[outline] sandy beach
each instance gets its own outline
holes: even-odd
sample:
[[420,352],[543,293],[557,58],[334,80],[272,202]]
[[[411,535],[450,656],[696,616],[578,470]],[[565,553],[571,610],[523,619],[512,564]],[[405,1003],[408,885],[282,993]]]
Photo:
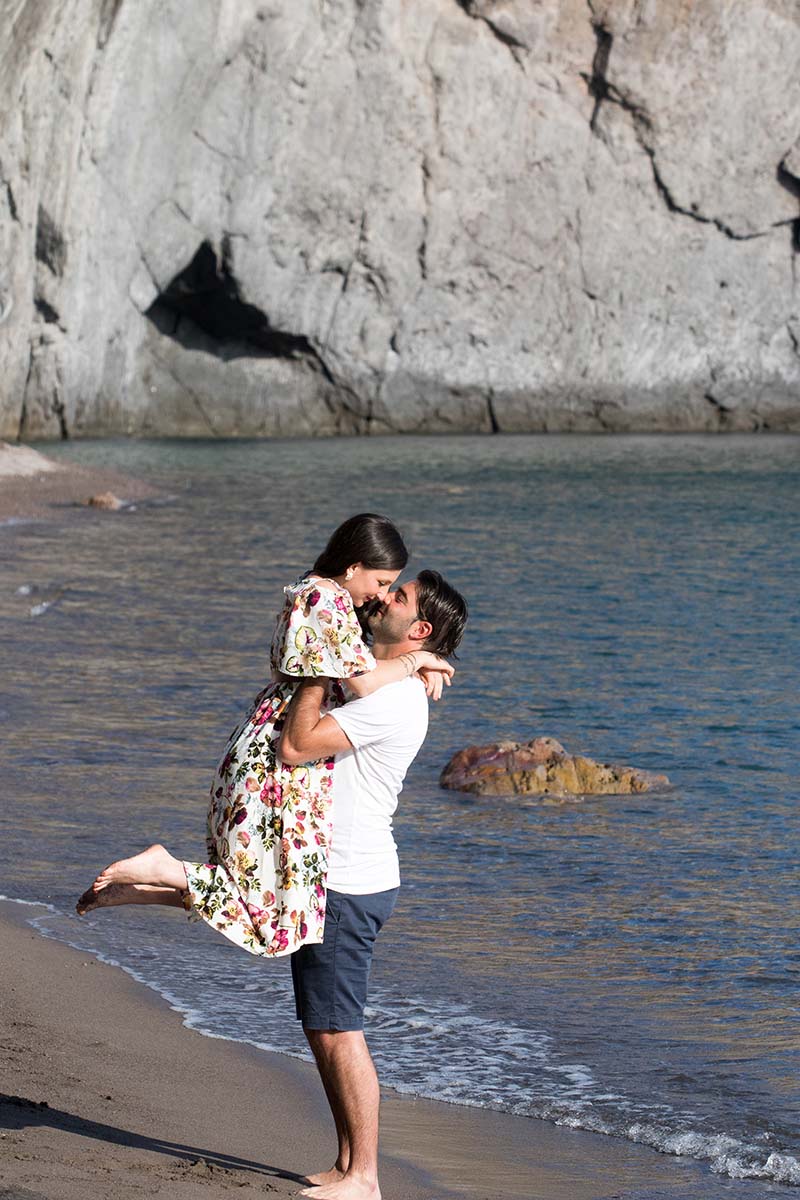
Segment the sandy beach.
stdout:
[[[0,1000],[6,1023],[0,1061],[0,1179],[15,1198],[58,1200],[126,1200],[144,1196],[186,1200],[219,1200],[232,1192],[241,1198],[298,1194],[304,1172],[329,1164],[334,1146],[321,1090],[312,1065],[193,1032],[164,1000],[116,968],[39,934],[27,922],[37,909],[8,902],[0,904],[0,953],[7,967],[0,980]],[[629,1143],[554,1127],[542,1121],[400,1096],[387,1090],[383,1097],[381,1182],[385,1200],[446,1200],[451,1197],[486,1200],[599,1200],[740,1195],[735,1181],[717,1181],[695,1162],[668,1158]]]
[[155,496],[155,490],[145,482],[105,469],[83,467],[77,464],[59,462],[26,446],[0,442],[0,523],[51,517],[70,508],[86,506],[91,498],[110,494],[125,505]]

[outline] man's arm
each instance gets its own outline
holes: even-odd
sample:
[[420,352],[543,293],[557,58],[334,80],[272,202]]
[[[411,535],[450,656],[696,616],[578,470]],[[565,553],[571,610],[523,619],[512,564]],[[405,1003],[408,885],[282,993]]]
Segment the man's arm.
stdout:
[[325,697],[327,683],[314,679],[306,679],[300,683],[289,705],[278,747],[278,753],[283,762],[291,766],[299,765],[352,749],[352,744],[338,723],[329,714],[321,718],[320,709]]

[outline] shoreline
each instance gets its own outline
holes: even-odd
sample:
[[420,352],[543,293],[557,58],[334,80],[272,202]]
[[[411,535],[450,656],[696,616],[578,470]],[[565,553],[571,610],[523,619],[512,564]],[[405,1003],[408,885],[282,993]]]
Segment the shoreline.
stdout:
[[[328,1165],[334,1153],[334,1136],[315,1068],[310,1063],[194,1031],[165,998],[121,969],[38,932],[28,921],[35,907],[5,899],[0,905],[0,953],[16,967],[0,981],[0,994],[7,1021],[7,1039],[2,1048],[2,1119],[7,1132],[0,1142],[1,1175],[8,1187],[31,1188],[39,1200],[106,1200],[112,1180],[115,1200],[142,1195],[143,1177],[149,1181],[148,1196],[219,1200],[234,1188],[239,1197],[298,1194],[302,1173]],[[538,1119],[405,1096],[382,1088],[381,1181],[384,1200],[601,1200],[659,1197],[763,1197],[789,1194],[786,1188],[718,1179],[696,1160],[671,1158],[641,1146],[591,1133],[561,1128]]]
[[153,486],[145,482],[105,468],[85,467],[75,463],[57,460],[27,446],[0,442],[0,526],[53,518],[66,510],[91,509],[90,497],[102,497],[109,492],[117,505],[101,504],[94,506],[96,511],[131,508],[137,501],[153,499],[159,494]]

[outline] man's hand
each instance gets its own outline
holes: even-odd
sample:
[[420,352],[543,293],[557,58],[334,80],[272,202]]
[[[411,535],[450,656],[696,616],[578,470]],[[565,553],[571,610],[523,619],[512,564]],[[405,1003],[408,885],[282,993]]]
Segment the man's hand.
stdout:
[[306,679],[301,681],[290,703],[285,719],[284,727],[277,748],[278,753],[283,762],[291,766],[299,765],[329,757],[352,748],[351,743],[335,719],[328,715],[321,717],[320,713],[328,685],[325,680]]

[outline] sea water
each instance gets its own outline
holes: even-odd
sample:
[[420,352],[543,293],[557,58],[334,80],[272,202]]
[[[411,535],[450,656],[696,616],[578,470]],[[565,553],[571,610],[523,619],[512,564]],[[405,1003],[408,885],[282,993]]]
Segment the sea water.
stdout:
[[[0,717],[4,731],[0,892],[51,906],[35,923],[43,931],[117,962],[170,999],[195,1028],[291,1054],[305,1053],[293,1013],[288,962],[254,959],[176,910],[118,909],[76,918],[71,906],[102,865],[158,839],[183,858],[202,858],[207,789],[227,735],[265,680],[269,640],[283,586],[310,566],[333,527],[354,511],[379,511],[396,519],[414,553],[408,571],[436,567],[466,595],[472,612],[453,687],[432,711],[429,737],[406,781],[395,825],[404,879],[399,906],[378,942],[368,1016],[369,1039],[383,1080],[400,1091],[539,1117],[702,1159],[719,1176],[800,1185],[800,931],[798,858],[800,598],[800,439],[789,437],[615,437],[551,436],[260,442],[100,442],[45,447],[65,459],[126,470],[158,485],[159,499],[119,513],[65,510],[50,521],[17,522],[0,529]],[[438,776],[450,755],[465,744],[553,735],[573,751],[669,774],[669,792],[555,802],[545,797],[482,798],[440,790]]]

